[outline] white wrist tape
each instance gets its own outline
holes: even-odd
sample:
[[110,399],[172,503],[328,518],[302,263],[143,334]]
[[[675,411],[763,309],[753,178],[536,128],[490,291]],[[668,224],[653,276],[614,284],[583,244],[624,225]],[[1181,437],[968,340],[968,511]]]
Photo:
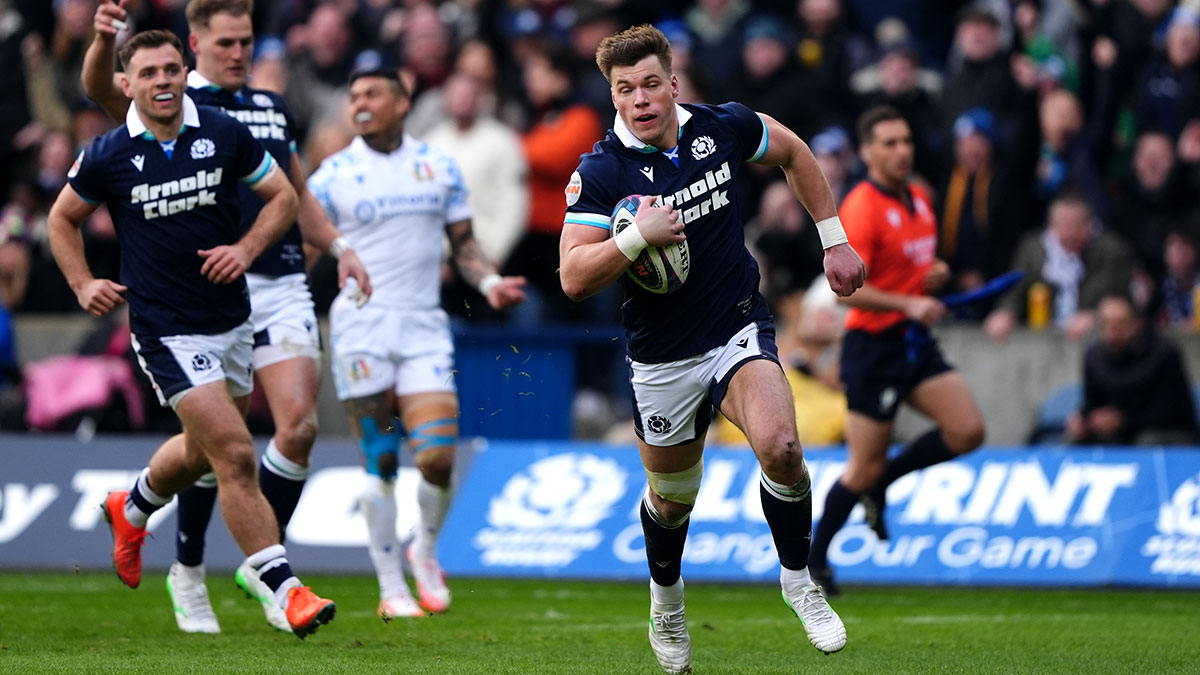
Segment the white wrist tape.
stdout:
[[636,224],[637,223],[631,223],[615,236],[614,240],[621,251],[631,262],[635,260],[648,245]]
[[817,229],[824,249],[827,249],[838,244],[848,243],[848,240],[838,216],[833,216],[818,222],[815,225]]
[[487,296],[491,289],[492,289],[502,281],[502,278],[499,274],[493,273],[487,275],[481,279],[478,285],[478,289],[482,295]]
[[354,249],[348,239],[343,235],[339,235],[331,244],[328,253],[336,259],[338,259],[347,251]]

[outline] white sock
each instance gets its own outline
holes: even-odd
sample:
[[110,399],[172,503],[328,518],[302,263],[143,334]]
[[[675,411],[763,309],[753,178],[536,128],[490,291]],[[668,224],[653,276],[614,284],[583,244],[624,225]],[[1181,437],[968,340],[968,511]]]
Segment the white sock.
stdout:
[[[136,528],[145,528],[150,515],[159,508],[170,502],[169,496],[165,498],[152,491],[147,480],[151,468],[145,467],[139,476],[124,505],[124,514],[127,521]],[[134,491],[155,507],[148,512],[141,509],[132,497]]]
[[293,588],[303,585],[297,577],[293,576],[285,580],[275,592],[275,596],[276,602],[283,610],[287,610],[289,603],[289,598],[288,591]]
[[261,461],[262,468],[285,479],[299,482],[306,481],[311,468],[307,465],[301,465],[287,458],[278,449],[273,437],[269,442]]
[[368,551],[378,578],[381,598],[388,598],[405,593],[407,589],[401,561],[399,541],[396,529],[396,516],[397,512],[394,495],[394,482],[385,480],[369,473],[366,477],[366,486],[360,502],[367,524],[369,538]]
[[813,583],[810,576],[809,569],[806,567],[799,570],[793,570],[786,568],[781,568],[781,574],[780,578],[782,587],[786,591],[795,591],[802,587]]
[[449,487],[437,486],[421,476],[417,489],[417,499],[419,507],[419,524],[413,543],[415,556],[426,558],[434,557],[436,553],[436,542],[448,511],[451,500],[451,491]]
[[190,566],[177,562],[175,564],[178,570],[178,573],[184,576],[190,581],[203,583],[206,576],[205,566],[202,564],[195,566]]
[[681,576],[675,584],[666,587],[662,586],[651,580],[650,585],[652,604],[657,607],[661,607],[674,608],[682,605],[684,594],[684,584]]

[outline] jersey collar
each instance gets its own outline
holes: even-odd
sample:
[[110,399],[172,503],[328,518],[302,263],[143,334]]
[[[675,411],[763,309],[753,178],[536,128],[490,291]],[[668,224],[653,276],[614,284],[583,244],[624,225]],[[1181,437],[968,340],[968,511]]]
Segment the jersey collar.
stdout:
[[[146,127],[138,115],[134,104],[131,102],[127,112],[126,125],[131,138],[141,135],[153,141],[153,136]],[[185,93],[183,97],[183,120],[181,131],[186,127],[199,128],[200,122],[197,107],[190,97]]]
[[[223,91],[220,87],[201,74],[196,70],[189,70],[187,78],[187,86],[191,88],[204,89],[213,92]],[[227,92],[238,98],[242,99],[243,89],[239,88],[237,91]]]
[[[643,153],[652,153],[660,150],[656,147],[646,144],[636,137],[633,133],[625,124],[618,113],[615,118],[613,129],[619,140],[627,147]],[[682,137],[684,125],[689,121],[692,115],[687,109],[678,104],[675,104],[676,113],[679,126],[678,133],[678,138]]]
[[368,154],[372,155],[394,157],[406,152],[409,148],[413,147],[415,140],[406,133],[403,137],[400,146],[388,154],[381,153],[370,147],[361,136],[355,136],[350,145],[351,149],[361,154]]

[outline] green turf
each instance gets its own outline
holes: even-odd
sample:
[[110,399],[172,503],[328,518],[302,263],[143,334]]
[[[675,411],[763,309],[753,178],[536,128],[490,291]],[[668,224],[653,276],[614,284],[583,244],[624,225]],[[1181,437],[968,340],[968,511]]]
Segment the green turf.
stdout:
[[[148,574],[138,591],[123,588],[113,574],[0,573],[0,672],[98,672],[469,673],[660,673],[647,643],[648,592],[643,584],[453,579],[454,605],[446,616],[382,623],[375,615],[375,580],[367,577],[308,577],[315,590],[338,601],[337,619],[304,642],[268,628],[256,604],[244,599],[228,574],[210,579],[210,592],[224,631],[222,635],[183,635],[175,627],[162,573]],[[1142,673],[1195,672],[1200,661],[1200,596],[1195,593],[1106,590],[852,588],[834,603],[847,624],[849,643],[844,652],[826,657],[808,645],[799,622],[781,600],[776,586],[721,585],[695,582],[688,587],[688,619],[693,641],[693,664],[696,674],[781,673]]]

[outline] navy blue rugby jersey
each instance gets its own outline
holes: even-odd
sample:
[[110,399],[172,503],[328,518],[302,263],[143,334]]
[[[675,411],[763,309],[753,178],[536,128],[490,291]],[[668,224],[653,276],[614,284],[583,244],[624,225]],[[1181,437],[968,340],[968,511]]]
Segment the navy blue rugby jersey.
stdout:
[[731,188],[744,162],[759,160],[766,151],[768,139],[765,123],[755,112],[738,102],[719,105],[676,105],[680,126],[676,162],[667,154],[639,141],[617,115],[613,129],[582,160],[568,187],[565,222],[610,229],[611,211],[621,199],[631,194],[658,195],[681,212],[692,260],[688,278],[681,288],[669,294],[654,294],[639,287],[625,275],[621,276],[626,298],[621,308],[630,358],[643,363],[664,363],[697,355],[722,345],[749,322],[767,319],[771,315],[759,288],[759,266],[744,244],[743,220]]
[[[282,97],[272,92],[244,87],[234,93],[219,88],[193,69],[188,74],[188,94],[198,105],[218,107],[250,129],[253,136],[260,141],[285,173],[290,172],[290,156],[296,149],[294,120]],[[297,224],[293,224],[279,241],[257,258],[248,269],[250,273],[272,277],[306,272],[301,233]],[[248,230],[257,217],[264,203],[258,195],[246,186],[239,187],[242,231]]]
[[77,159],[67,177],[75,192],[90,203],[107,203],[122,251],[120,281],[126,287],[133,333],[156,337],[185,334],[216,334],[230,330],[249,318],[250,305],[244,277],[230,284],[214,284],[200,273],[203,260],[196,251],[236,242],[244,234],[240,225],[238,188],[242,183],[254,184],[269,174],[276,163],[247,128],[215,108],[198,107],[185,95],[183,129],[173,144],[163,145],[148,132],[131,105],[124,125],[93,140]]

